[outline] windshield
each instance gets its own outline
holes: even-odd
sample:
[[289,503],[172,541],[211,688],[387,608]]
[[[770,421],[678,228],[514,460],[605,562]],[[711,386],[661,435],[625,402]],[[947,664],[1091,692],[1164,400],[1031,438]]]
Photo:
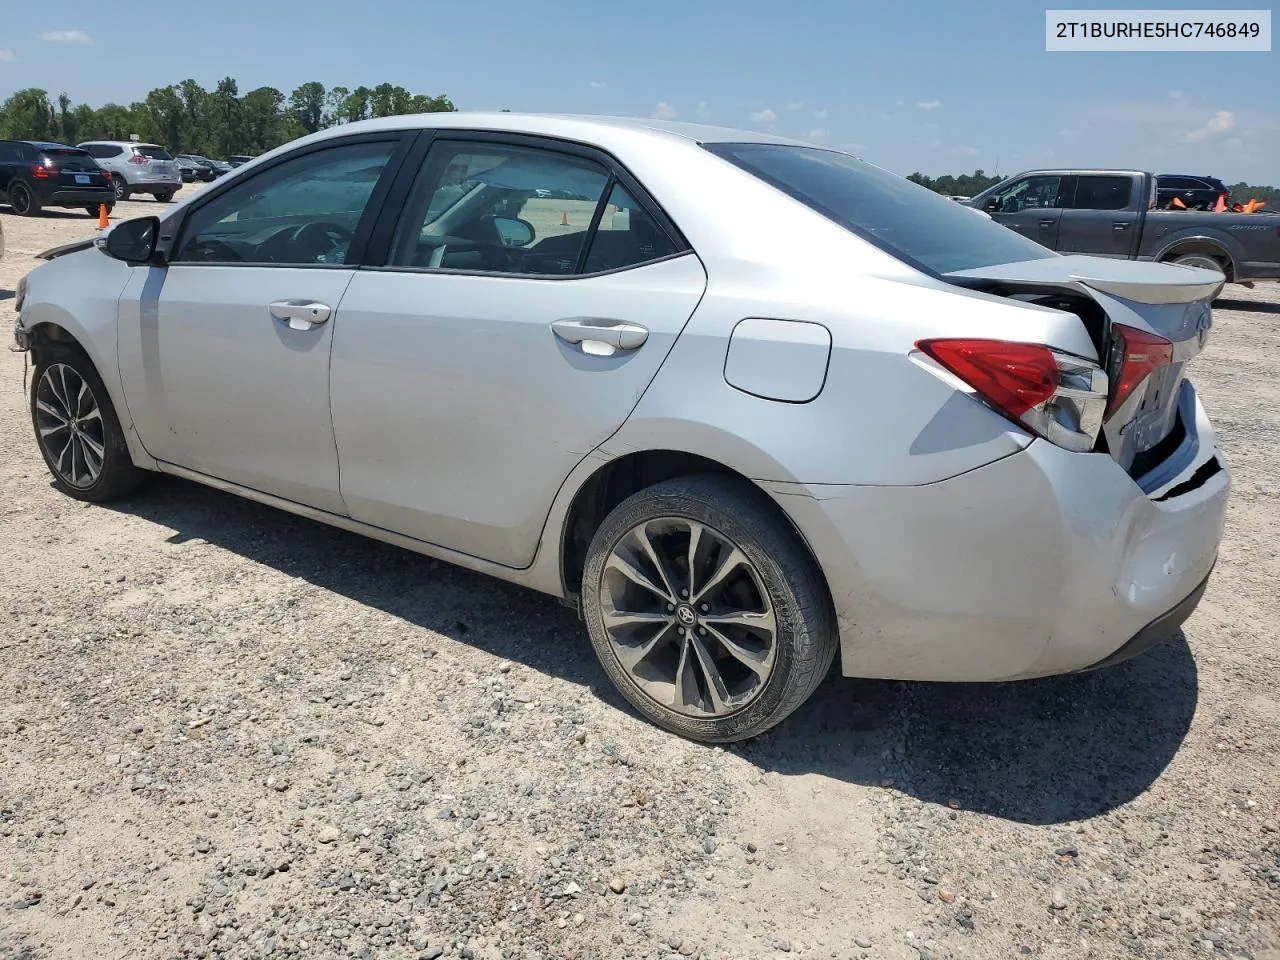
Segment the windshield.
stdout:
[[940,274],[997,264],[1054,257],[1052,251],[1000,225],[974,209],[949,200],[925,188],[851,156],[830,150],[788,145],[749,143],[710,143],[706,149],[754,175],[908,264],[929,273]]
[[151,145],[133,146],[134,153],[151,159],[160,160],[170,160],[174,158],[162,147]]

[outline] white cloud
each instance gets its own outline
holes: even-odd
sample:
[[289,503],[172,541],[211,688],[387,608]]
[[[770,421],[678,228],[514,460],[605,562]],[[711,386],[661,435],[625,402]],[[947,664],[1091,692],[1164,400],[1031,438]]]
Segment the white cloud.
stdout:
[[788,103],[787,108],[788,111],[795,111],[803,109],[806,103],[802,100],[796,100]]
[[1063,128],[1058,131],[1057,135],[1060,137],[1069,139],[1078,136],[1080,132],[1078,129],[1070,128]]
[[596,80],[589,80],[588,83],[589,88],[597,90],[604,89],[605,85],[604,83]]
[[1243,144],[1242,140],[1238,137],[1232,137],[1224,142],[1224,146],[1231,149],[1239,149]]
[[674,120],[678,115],[678,110],[665,101],[660,101],[649,115],[653,118],[663,120]]
[[819,142],[826,141],[830,136],[830,131],[824,128],[817,128],[807,131],[806,138],[812,141]]
[[964,145],[958,145],[950,149],[951,153],[959,157],[974,157],[981,153],[980,149],[972,146]]
[[1186,133],[1184,138],[1190,142],[1198,142],[1215,135],[1227,132],[1235,127],[1236,123],[1234,115],[1231,111],[1219,110],[1210,118],[1204,126]]
[[52,31],[44,32],[39,35],[39,39],[47,42],[81,44],[92,44],[92,40],[86,32],[78,30]]
[[759,111],[753,112],[750,116],[751,121],[758,124],[768,124],[776,122],[777,116],[773,109],[766,108]]
[[11,63],[16,62],[16,57],[12,50],[6,49],[0,49],[0,63]]
[[918,109],[925,110],[933,110],[938,108],[942,105],[940,100],[930,100],[928,101],[917,101],[915,105]]
[[1172,90],[1168,92],[1168,97],[1175,100],[1182,99],[1184,95],[1182,90]]
[[825,109],[819,109],[814,111],[813,116],[813,120],[822,121],[827,119],[829,115],[828,111]]

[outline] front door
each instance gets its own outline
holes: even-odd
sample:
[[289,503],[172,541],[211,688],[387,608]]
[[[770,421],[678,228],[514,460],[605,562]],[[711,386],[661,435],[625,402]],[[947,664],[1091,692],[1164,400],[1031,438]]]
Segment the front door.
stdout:
[[609,162],[588,151],[473,140],[441,140],[432,146],[391,239],[387,267],[359,271],[346,293],[333,345],[332,406],[345,501],[355,519],[512,567],[531,563],[553,498],[574,466],[625,422],[702,296],[706,280],[701,264],[632,183],[617,180]]
[[143,445],[158,460],[334,513],[345,513],[339,492],[338,465],[329,409],[330,349],[340,301],[355,272],[346,265],[367,205],[397,143],[392,139],[332,146],[291,157],[226,190],[193,210],[179,229],[168,267],[136,267],[120,301],[119,352],[126,399]]
[[1061,217],[1060,198],[1064,185],[1070,181],[1068,177],[1052,174],[1024,177],[1014,181],[987,199],[983,207],[996,221],[1050,249],[1057,249],[1059,225]]

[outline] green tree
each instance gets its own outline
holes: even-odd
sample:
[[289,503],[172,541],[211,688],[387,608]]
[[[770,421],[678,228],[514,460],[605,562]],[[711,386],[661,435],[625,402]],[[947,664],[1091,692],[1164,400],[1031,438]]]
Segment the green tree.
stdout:
[[38,88],[27,88],[16,92],[0,106],[0,138],[13,139],[52,140],[58,136],[58,126],[53,106],[46,91]]
[[322,126],[327,128],[345,122],[342,118],[342,112],[347,99],[350,95],[350,90],[343,86],[338,86],[331,89],[326,96]]
[[289,111],[306,133],[314,133],[321,129],[324,124],[326,100],[326,92],[324,86],[318,82],[313,81],[303,84],[293,91],[289,101]]

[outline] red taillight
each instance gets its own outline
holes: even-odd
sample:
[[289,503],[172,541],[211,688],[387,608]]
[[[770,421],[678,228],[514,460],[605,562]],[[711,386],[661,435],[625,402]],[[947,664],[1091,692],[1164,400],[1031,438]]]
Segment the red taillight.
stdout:
[[1113,324],[1111,328],[1114,378],[1115,388],[1106,411],[1108,419],[1140,387],[1149,375],[1173,362],[1173,345],[1169,340],[1154,334],[1120,324]]
[[37,179],[49,179],[51,175],[51,172],[49,168],[42,165],[36,165],[32,167],[32,176]]
[[1053,353],[1047,346],[987,339],[936,339],[917,342],[918,348],[969,385],[998,408],[1014,418],[1020,418],[1028,411],[1053,397],[1057,389],[1059,377],[1058,367]]
[[129,158],[128,162],[132,164],[143,165],[147,164],[149,162],[147,157],[138,154],[134,154]]

